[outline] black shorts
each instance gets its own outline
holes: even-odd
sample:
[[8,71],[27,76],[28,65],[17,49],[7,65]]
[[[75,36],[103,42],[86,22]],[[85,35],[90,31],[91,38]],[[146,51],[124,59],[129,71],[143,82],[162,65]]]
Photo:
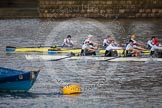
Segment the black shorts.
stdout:
[[105,52],[105,56],[108,57],[114,57],[118,56],[118,54],[116,50],[106,50]]
[[126,50],[126,52],[125,56],[128,57],[132,57],[132,51],[130,50]]
[[87,56],[96,55],[96,52],[94,52],[84,51],[82,48],[81,52],[81,56]]

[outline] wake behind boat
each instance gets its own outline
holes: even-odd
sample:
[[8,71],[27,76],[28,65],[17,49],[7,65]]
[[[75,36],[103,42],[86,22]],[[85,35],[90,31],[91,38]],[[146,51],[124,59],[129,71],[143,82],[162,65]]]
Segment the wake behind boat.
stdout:
[[69,56],[61,56],[47,55],[25,55],[25,58],[28,60],[54,60],[64,58]]
[[87,60],[100,61],[104,61],[119,62],[146,62],[151,60],[156,61],[162,62],[162,58],[145,58],[129,57],[111,57],[95,56],[70,56],[54,55],[25,55],[25,58],[28,60],[45,60],[50,61],[48,60],[52,61],[63,60],[63,59],[68,60]]

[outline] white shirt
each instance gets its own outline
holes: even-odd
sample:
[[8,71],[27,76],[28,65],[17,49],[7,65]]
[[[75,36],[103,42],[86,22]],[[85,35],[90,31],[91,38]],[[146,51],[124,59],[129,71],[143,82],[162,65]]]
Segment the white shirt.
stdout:
[[147,43],[148,45],[152,47],[153,46],[152,41],[153,40],[149,40]]
[[87,45],[85,44],[83,44],[82,47],[83,50],[87,48]]
[[129,44],[126,46],[126,50],[130,50],[131,49],[135,47],[133,46],[132,46]]
[[66,38],[64,39],[64,43],[71,44],[74,42],[70,39],[70,40]]
[[122,47],[113,46],[111,43],[110,45],[106,47],[106,50],[113,50],[122,49]]
[[132,46],[135,47],[136,47],[136,42],[137,44],[136,40],[132,39],[130,40],[132,40],[134,45]]
[[63,43],[62,46],[67,47],[72,47],[73,45],[73,41],[70,39],[65,38]]
[[104,39],[103,42],[103,47],[105,44],[109,44],[108,43],[107,39]]

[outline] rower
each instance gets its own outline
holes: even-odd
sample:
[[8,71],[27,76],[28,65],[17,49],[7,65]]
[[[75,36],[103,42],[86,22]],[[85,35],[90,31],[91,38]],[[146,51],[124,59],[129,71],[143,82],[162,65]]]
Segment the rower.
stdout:
[[119,47],[116,45],[114,40],[111,40],[109,45],[106,47],[105,56],[109,57],[114,56],[118,56],[117,50],[120,49],[122,49],[122,47]]
[[98,48],[97,44],[98,45],[96,42],[92,41],[92,40],[94,36],[92,35],[88,35],[86,39],[84,40],[83,45],[86,44],[84,43],[88,41],[90,46],[92,46],[90,47],[96,50],[98,49]]
[[73,47],[74,45],[74,43],[71,39],[71,35],[68,35],[64,40],[63,45],[61,46],[66,47]]
[[157,38],[154,36],[153,41],[154,44],[158,46],[159,46],[159,42]]
[[89,41],[89,44],[93,46],[96,46],[98,44],[92,41],[93,37],[93,35],[89,35],[88,34],[87,39],[85,39],[83,43],[84,45],[86,41]]
[[153,41],[155,37],[153,35],[151,38],[147,43],[147,50],[148,48],[151,52],[150,51],[150,56],[153,56],[155,51],[154,50],[153,45],[154,47],[154,41]]
[[126,47],[126,56],[129,57],[133,56],[140,57],[141,55],[142,50],[141,52],[141,50],[137,49],[136,48],[134,45],[133,41],[131,40],[130,40],[128,45]]
[[149,48],[151,52],[150,51],[150,56],[153,56],[155,54],[155,49],[157,52],[156,52],[158,55],[156,56],[161,57],[162,56],[161,52],[162,48],[160,45],[159,47],[159,43],[155,36],[153,36],[150,38],[152,39],[147,42],[148,46],[148,48]]
[[147,50],[139,46],[146,46],[143,44],[139,43],[135,40],[136,36],[134,34],[132,35],[130,40],[134,41],[133,42],[133,46],[135,49],[142,50],[142,51]]
[[156,37],[152,36],[151,38],[147,43],[147,49],[151,50],[151,49],[154,44],[153,39]]
[[85,42],[82,46],[81,55],[83,56],[96,55],[96,49],[92,46],[88,40],[86,41]]
[[108,35],[103,41],[103,48],[106,49],[106,48],[110,43],[111,39],[112,40],[111,36]]
[[[105,48],[110,45],[111,41],[113,40],[111,36],[108,35],[103,41],[103,49],[107,49]],[[118,46],[120,45],[116,42],[114,42],[114,46]]]

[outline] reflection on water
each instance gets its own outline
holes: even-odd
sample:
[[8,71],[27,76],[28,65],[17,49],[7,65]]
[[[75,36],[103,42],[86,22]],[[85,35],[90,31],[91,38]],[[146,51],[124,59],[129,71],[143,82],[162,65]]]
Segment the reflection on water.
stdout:
[[[141,41],[145,42],[153,35],[157,35],[160,41],[162,41],[162,25],[159,25],[162,23],[161,19],[153,19],[145,20],[141,19],[135,20],[130,19],[124,20],[99,20],[83,19],[79,18],[79,19],[66,20],[50,21],[46,21],[33,19],[11,20],[0,20],[0,65],[6,67],[15,69],[26,70],[31,70],[34,68],[40,68],[41,71],[36,82],[31,90],[27,93],[16,93],[12,94],[8,93],[0,93],[0,107],[5,108],[11,108],[23,107],[28,108],[29,106],[33,108],[38,108],[36,107],[45,108],[43,107],[51,108],[55,107],[60,108],[126,108],[158,108],[162,107],[162,74],[161,72],[162,68],[160,62],[119,62],[99,62],[83,60],[74,60],[70,61],[66,60],[58,61],[27,61],[24,56],[26,54],[16,54],[6,55],[5,50],[5,46],[9,45],[18,46],[34,46],[43,45],[60,44],[64,38],[67,34],[71,34],[74,40],[81,43],[87,34],[93,34],[99,37],[93,39],[99,42],[104,38],[106,34],[110,34],[114,36],[117,41],[124,42],[128,39],[126,35],[133,33],[137,33],[137,39]],[[67,84],[73,84],[75,83],[81,84],[82,90],[82,94],[75,96],[67,96],[61,94],[61,87]],[[80,47],[80,44],[77,46]]]

